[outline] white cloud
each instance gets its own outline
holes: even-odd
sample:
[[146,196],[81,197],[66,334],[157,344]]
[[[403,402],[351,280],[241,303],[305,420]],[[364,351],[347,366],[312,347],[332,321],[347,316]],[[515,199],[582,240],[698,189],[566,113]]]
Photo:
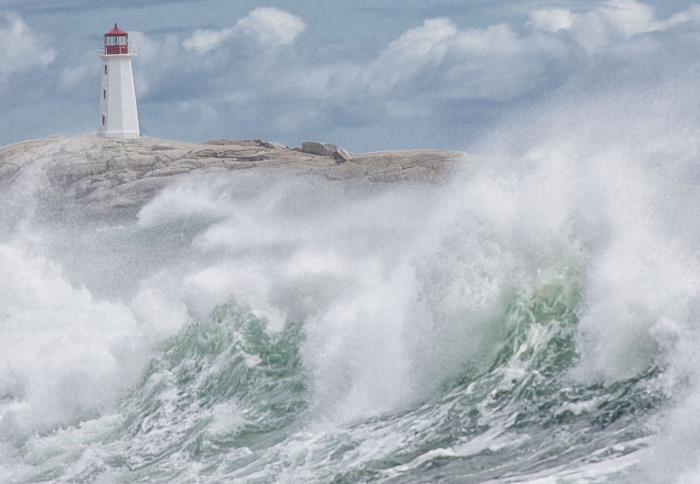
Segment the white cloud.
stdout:
[[[700,9],[693,8],[663,20],[657,18],[653,7],[636,0],[609,0],[582,11],[573,11],[562,8],[543,9],[530,13],[524,23],[530,30],[523,30],[509,23],[501,23],[481,28],[461,29],[449,18],[429,19],[403,33],[367,61],[336,59],[325,61],[303,61],[308,57],[293,49],[284,57],[244,58],[212,63],[209,56],[196,60],[186,56],[181,62],[196,62],[202,72],[208,72],[207,85],[216,87],[222,99],[235,90],[247,106],[272,97],[306,103],[311,100],[329,101],[330,109],[339,107],[361,112],[353,105],[359,102],[371,113],[396,118],[398,113],[427,112],[424,104],[447,99],[504,101],[524,96],[537,96],[545,86],[550,90],[576,74],[589,58],[602,55],[636,35],[665,29],[700,18]],[[262,7],[252,11],[233,26],[222,30],[198,30],[181,44],[185,49],[194,53],[209,52],[237,39],[250,38],[257,44],[270,47],[290,46],[305,28],[304,22],[293,14],[273,8]],[[235,86],[222,71],[235,68]],[[325,116],[325,109],[315,109],[319,116]],[[390,106],[402,106],[398,111]]]
[[574,16],[572,12],[564,9],[545,9],[532,12],[529,15],[529,19],[528,24],[534,29],[550,33],[553,33],[562,30],[570,30]]
[[56,52],[42,36],[32,30],[21,17],[13,14],[0,14],[0,36],[3,40],[3,46],[0,50],[0,78],[27,71],[35,67],[42,67],[51,64],[56,58]]
[[[552,33],[562,31],[568,31],[571,38],[589,54],[598,52],[616,42],[627,39],[636,34],[665,29],[672,24],[657,21],[654,7],[635,0],[609,0],[604,3],[582,13],[575,13],[565,9],[546,9],[535,11],[529,14],[528,25],[538,31]],[[677,15],[675,19],[668,19],[671,23],[676,24],[686,20],[690,10]]]
[[[370,95],[382,98],[396,96],[402,89],[420,97],[419,102],[429,95],[467,99],[504,99],[528,92],[546,77],[547,66],[554,62],[563,62],[569,54],[569,47],[559,38],[537,32],[528,36],[520,36],[509,24],[499,24],[480,29],[459,29],[450,19],[440,18],[425,21],[421,26],[408,30],[394,41],[366,66],[359,66],[354,70],[360,73],[352,84],[356,91],[365,91]],[[306,79],[314,79],[313,73],[308,73]],[[344,71],[354,71],[345,67]]]
[[333,100],[336,105],[346,99],[377,100],[370,108],[375,111],[382,105],[388,114],[390,104],[405,106],[412,103],[417,105],[438,99],[464,99],[502,101],[528,95],[536,96],[541,89],[558,85],[577,73],[587,60],[614,50],[636,35],[669,29],[682,23],[700,21],[700,7],[692,7],[665,20],[657,19],[654,7],[635,0],[610,0],[583,11],[575,12],[562,8],[538,10],[529,14],[526,24],[532,30],[523,32],[509,24],[502,23],[478,29],[461,29],[448,18],[430,19],[400,35],[373,59],[365,63],[335,62],[317,65],[301,66],[274,83],[274,88],[282,88],[281,95]]
[[160,47],[158,42],[148,37],[147,35],[140,31],[133,31],[129,33],[129,43],[131,48],[132,46],[137,53],[140,60],[147,62],[153,60],[158,53]]
[[448,48],[447,41],[452,38],[458,33],[458,29],[449,19],[443,18],[426,20],[421,26],[410,29],[388,45],[388,46],[368,68],[363,75],[362,83],[367,85],[371,92],[377,94],[385,92],[413,77],[429,65],[435,66],[440,63]]
[[220,46],[225,40],[231,37],[233,29],[215,30],[209,30],[197,29],[193,35],[185,40],[182,45],[187,49],[196,51],[200,53],[205,53]]
[[92,72],[90,72],[99,68],[94,61],[94,59],[89,59],[94,62],[88,62],[78,65],[65,67],[61,72],[61,76],[60,78],[62,87],[69,89],[73,89],[74,87],[85,79],[89,78]]
[[440,88],[443,96],[464,99],[488,99],[500,101],[524,95],[534,90],[552,77],[551,67],[566,63],[570,56],[570,49],[565,43],[556,37],[538,34],[527,36],[520,36],[508,24],[501,24],[482,29],[471,29],[460,32],[451,39],[449,51],[441,68],[442,72]]
[[595,53],[615,42],[629,38],[633,35],[657,29],[654,10],[651,6],[631,0],[610,0],[606,4],[583,14],[574,16],[571,28],[571,37],[589,53]]
[[397,39],[390,43],[380,57],[383,60],[397,60],[402,63],[407,61],[411,62],[417,60],[432,60],[440,57],[444,54],[445,50],[444,42],[458,33],[458,29],[453,22],[446,18],[428,19],[419,27],[410,29],[404,33]]
[[172,77],[174,73],[182,70],[184,63],[185,67],[192,60],[183,58],[179,40],[176,36],[171,34],[159,39],[153,39],[141,32],[132,32],[129,38],[135,47],[138,55],[135,62],[134,72],[136,93],[139,98],[151,92],[151,87],[158,84],[161,79]]
[[663,21],[659,22],[659,29],[664,30],[676,27],[676,26],[688,23],[700,23],[700,5],[694,4],[684,11],[678,12],[667,19]]
[[[587,15],[600,15],[615,30],[619,32],[626,38],[638,33],[648,32],[656,29],[657,25],[654,7],[634,0],[610,0]],[[585,15],[580,18],[586,18]]]
[[291,45],[306,27],[302,19],[288,12],[269,7],[261,7],[253,10],[245,17],[237,22],[233,29],[234,33],[255,37],[262,45],[279,46]]
[[[331,106],[342,106],[351,101],[365,103],[370,111],[396,117],[391,105],[403,106],[400,112],[412,113],[413,107],[432,99],[493,100],[501,102],[521,96],[534,95],[543,85],[561,82],[577,70],[582,59],[596,55],[636,34],[661,29],[663,24],[656,17],[653,7],[634,0],[610,0],[580,13],[560,8],[539,10],[531,13],[526,20],[529,32],[504,23],[478,28],[461,29],[448,18],[429,19],[399,35],[373,58],[363,62],[338,59],[321,62],[304,62],[305,56],[293,49],[284,57],[245,57],[245,63],[231,57],[225,62],[211,62],[211,55],[197,59],[180,56],[180,61],[198,65],[200,70],[208,73],[206,85],[215,86],[223,97],[233,88],[252,103],[271,97],[283,99],[332,101]],[[180,45],[193,54],[217,51],[228,43],[250,38],[256,45],[271,48],[291,45],[306,28],[303,20],[288,12],[273,8],[263,7],[253,10],[231,27],[219,30],[197,30]],[[222,70],[236,69],[236,85],[231,85]],[[676,24],[689,20],[690,14],[679,15],[672,21]]]
[[500,24],[483,29],[470,29],[460,32],[456,35],[451,43],[451,48],[456,50],[465,55],[476,58],[485,58],[495,56],[511,55],[522,51],[528,39],[521,39],[508,24]]
[[[652,59],[655,47],[670,41],[661,32],[682,26],[690,30],[700,23],[700,7],[694,7],[666,18],[657,17],[653,7],[635,0],[612,0],[575,11],[562,8],[536,10],[520,20],[477,28],[464,28],[447,18],[429,19],[403,32],[373,55],[344,55],[345,46],[309,52],[294,43],[305,28],[304,21],[290,13],[271,8],[256,8],[230,27],[219,30],[198,30],[182,37],[175,34],[150,39],[133,33],[140,54],[135,67],[138,96],[153,96],[161,110],[157,116],[172,115],[173,104],[160,101],[170,100],[192,109],[201,103],[201,132],[219,128],[225,119],[231,129],[250,129],[251,120],[266,117],[270,132],[289,134],[332,129],[358,129],[376,123],[442,120],[443,112],[457,123],[466,122],[468,109],[476,108],[474,117],[487,116],[511,102],[540,99],[582,77],[593,78],[601,64],[644,68],[644,59]],[[65,69],[62,80],[72,89],[71,80],[80,79],[93,72],[92,60],[88,69]],[[599,61],[613,55],[615,63]]]
[[253,10],[245,17],[241,19],[232,27],[219,30],[207,30],[199,29],[190,37],[185,40],[182,44],[186,49],[204,53],[219,47],[232,37],[251,37],[264,46],[278,47],[291,45],[306,27],[302,19],[288,12],[270,7],[261,7]]

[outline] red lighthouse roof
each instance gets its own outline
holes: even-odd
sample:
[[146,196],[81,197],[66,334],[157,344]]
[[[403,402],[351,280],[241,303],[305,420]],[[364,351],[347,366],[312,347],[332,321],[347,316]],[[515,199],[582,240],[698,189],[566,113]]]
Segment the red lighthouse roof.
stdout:
[[115,22],[114,28],[104,35],[104,48],[103,55],[118,55],[129,54],[128,35],[124,30],[120,29]]
[[123,30],[118,27],[117,23],[115,23],[113,29],[106,33],[105,32],[105,36],[128,36],[127,32]]

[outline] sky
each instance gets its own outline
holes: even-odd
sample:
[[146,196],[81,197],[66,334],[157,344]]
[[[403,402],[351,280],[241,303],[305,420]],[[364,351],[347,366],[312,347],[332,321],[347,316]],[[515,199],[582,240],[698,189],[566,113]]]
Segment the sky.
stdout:
[[331,141],[354,151],[406,148],[466,149],[505,120],[524,115],[555,98],[601,89],[610,82],[639,84],[655,83],[675,70],[691,68],[700,49],[700,5],[687,1],[461,0],[255,1],[249,0],[119,0],[0,0],[0,145],[55,134],[69,135],[96,131],[99,122],[100,62],[96,54],[103,35],[116,22],[130,33],[130,41],[139,54],[133,63],[142,135],[199,142],[217,138],[246,139],[261,138],[297,147],[305,140]]

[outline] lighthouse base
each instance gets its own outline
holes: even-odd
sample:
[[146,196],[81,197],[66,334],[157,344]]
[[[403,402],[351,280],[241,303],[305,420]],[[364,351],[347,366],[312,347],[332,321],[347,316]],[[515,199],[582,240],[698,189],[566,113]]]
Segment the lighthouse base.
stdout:
[[102,131],[97,134],[105,137],[114,138],[127,139],[140,138],[140,131]]

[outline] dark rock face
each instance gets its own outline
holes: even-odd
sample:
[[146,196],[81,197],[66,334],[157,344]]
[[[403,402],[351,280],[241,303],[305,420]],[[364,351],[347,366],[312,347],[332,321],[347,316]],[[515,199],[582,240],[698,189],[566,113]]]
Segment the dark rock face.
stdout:
[[312,141],[308,141],[303,143],[301,148],[301,152],[311,154],[322,156],[333,156],[337,149],[336,145],[330,144],[326,144],[318,142]]
[[333,154],[334,159],[338,163],[344,163],[351,160],[353,158],[352,157],[348,151],[342,148],[338,148]]
[[[468,159],[464,153],[432,150],[390,151],[352,155],[344,149],[333,146],[329,155],[327,145],[318,144],[323,148],[323,156],[289,149],[280,145],[257,140],[249,141],[220,140],[202,145],[150,138],[119,140],[90,134],[66,138],[62,137],[26,141],[0,148],[0,192],[17,189],[22,178],[33,199],[58,206],[57,201],[77,207],[95,216],[119,214],[131,216],[168,184],[194,173],[222,171],[251,170],[273,174],[269,170],[294,176],[320,176],[329,179],[372,183],[385,182],[433,183],[447,180],[454,167]],[[312,149],[320,151],[315,144]]]

